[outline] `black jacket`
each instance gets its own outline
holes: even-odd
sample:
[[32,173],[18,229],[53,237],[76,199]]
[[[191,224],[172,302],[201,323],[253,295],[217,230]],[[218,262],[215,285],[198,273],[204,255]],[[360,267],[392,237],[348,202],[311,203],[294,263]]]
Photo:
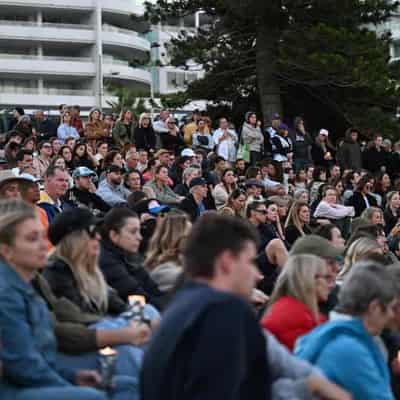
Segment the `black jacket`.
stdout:
[[101,248],[100,265],[108,284],[115,289],[121,298],[126,301],[129,295],[141,295],[145,296],[146,300],[157,307],[161,307],[163,303],[163,294],[159,289],[157,285],[150,277],[147,271],[141,266],[135,265],[129,260],[129,256],[120,248],[116,246],[108,240],[103,240]]
[[362,157],[360,145],[356,142],[350,140],[350,139],[346,139],[343,143],[339,148],[337,154],[337,161],[343,172],[346,169],[360,170],[362,167]]
[[[356,191],[350,199],[349,198],[348,204],[349,206],[353,206],[355,210],[355,217],[359,217],[362,213],[367,207],[363,197],[361,193],[357,191]],[[370,206],[373,207],[377,207],[377,203],[375,198],[371,195],[368,194],[366,197],[367,197]]]
[[244,301],[233,295],[215,290],[205,285],[191,283],[178,292],[170,305],[145,354],[140,379],[140,397],[144,400],[186,400],[190,399],[225,400],[271,400],[270,378],[266,350],[266,340],[251,308]]
[[177,136],[172,135],[168,132],[164,133],[163,131],[160,135],[162,146],[163,148],[168,150],[172,152],[176,155],[178,155],[180,149],[184,147],[184,141],[181,134],[177,132]]
[[[86,302],[79,290],[78,285],[70,267],[65,260],[57,257],[53,257],[50,262],[50,264],[43,273],[49,284],[54,295],[58,298],[66,298],[79,307],[80,310],[85,313],[99,314],[103,313],[92,303]],[[125,311],[127,306],[125,302],[117,295],[115,291],[110,289],[108,299],[108,310],[106,310],[106,314],[117,315]]]
[[154,150],[156,146],[156,136],[154,130],[152,126],[147,127],[149,128],[140,127],[136,127],[134,131],[134,142],[138,150],[144,150],[148,151],[150,150]]
[[388,153],[386,153],[382,148],[379,152],[374,146],[373,148],[365,150],[363,154],[362,155],[363,163],[363,167],[369,171],[374,173],[380,171],[382,166],[386,166],[388,159]]
[[315,142],[312,146],[311,153],[311,155],[315,165],[323,167],[328,168],[334,163],[335,151],[336,150],[328,145],[326,145],[327,151],[331,153],[333,159],[331,160],[326,160],[324,159],[325,153],[322,147],[319,143]]
[[86,190],[81,190],[75,187],[73,187],[66,192],[65,199],[66,201],[78,207],[86,208],[94,214],[96,215],[103,214],[107,213],[111,207],[99,196],[95,193],[92,193]]

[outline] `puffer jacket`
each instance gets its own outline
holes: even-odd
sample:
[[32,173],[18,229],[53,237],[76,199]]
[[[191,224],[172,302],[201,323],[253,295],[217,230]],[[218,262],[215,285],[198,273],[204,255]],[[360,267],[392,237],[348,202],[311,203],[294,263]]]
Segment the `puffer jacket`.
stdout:
[[255,127],[245,122],[243,125],[241,135],[243,143],[249,145],[249,151],[260,152],[261,152],[264,141],[264,137],[260,128],[259,127]]

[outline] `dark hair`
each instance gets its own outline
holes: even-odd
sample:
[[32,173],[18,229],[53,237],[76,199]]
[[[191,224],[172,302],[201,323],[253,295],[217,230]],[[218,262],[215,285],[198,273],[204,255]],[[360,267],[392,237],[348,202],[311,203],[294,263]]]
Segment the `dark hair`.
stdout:
[[104,163],[103,161],[104,167],[105,168],[109,166],[112,165],[113,161],[117,154],[121,154],[120,151],[114,150],[110,151],[109,151],[104,158]]
[[155,169],[155,175],[159,174],[159,172],[162,171],[160,170],[164,168],[168,170],[168,168],[166,166],[162,165],[157,165],[157,167]]
[[25,155],[29,155],[32,156],[33,154],[34,153],[30,150],[24,149],[20,149],[16,154],[16,161],[19,162],[24,160]]
[[111,231],[117,232],[118,234],[125,225],[128,218],[138,218],[138,216],[135,212],[125,205],[122,206],[116,206],[106,213],[103,223],[102,228],[102,235],[103,239],[109,239],[109,235]]
[[374,178],[369,174],[365,174],[367,175],[362,176],[356,186],[355,191],[360,192],[362,191],[366,184],[368,184],[371,179]]
[[134,169],[127,171],[124,175],[123,179],[124,183],[124,186],[129,189],[127,185],[127,180],[128,182],[129,176],[133,173],[135,173],[140,176],[138,177],[140,178],[141,186],[144,185],[144,180],[142,175],[139,170]]
[[142,200],[147,199],[147,196],[145,192],[141,191],[134,191],[129,195],[127,199],[127,203],[130,208],[134,208],[137,204],[139,202]]
[[[82,158],[87,158],[88,160],[89,156],[88,158],[87,144],[81,141],[77,141],[75,145],[72,152],[72,159],[77,161]],[[82,157],[78,156],[77,151],[80,146],[84,146],[85,147],[85,151]]]
[[64,172],[66,171],[65,169],[54,165],[50,165],[47,169],[45,173],[45,177],[47,178],[54,177],[56,173],[57,170]]
[[248,168],[245,175],[246,177],[246,179],[255,179],[260,172],[261,174],[261,171],[259,167],[252,166]]
[[42,149],[45,144],[50,144],[51,146],[51,142],[48,140],[44,140],[40,142],[39,141],[38,148],[39,152]]
[[332,230],[335,228],[339,229],[336,225],[332,224],[329,224],[325,225],[321,225],[313,232],[317,235],[326,239],[330,241],[332,240]]
[[198,219],[188,237],[183,250],[184,270],[186,275],[190,278],[202,277],[205,278],[212,278],[214,274],[214,270],[216,259],[225,251],[229,251],[236,255],[240,253],[247,242],[252,242],[257,245],[257,231],[247,221],[234,217],[219,215],[215,213],[207,213]]
[[224,157],[220,156],[218,156],[215,158],[214,165],[217,164],[222,161],[226,161]]
[[97,142],[96,149],[100,149],[98,148],[104,144],[107,144],[108,146],[108,142],[103,140],[103,141],[101,140]]
[[327,172],[326,168],[319,166],[317,167],[315,167],[313,173],[313,181],[320,181],[320,176],[323,172],[324,173],[326,174]]
[[250,218],[251,214],[251,212],[256,210],[257,209],[259,205],[265,205],[265,201],[259,201],[255,200],[251,202],[247,205],[246,212],[246,217],[249,218]]

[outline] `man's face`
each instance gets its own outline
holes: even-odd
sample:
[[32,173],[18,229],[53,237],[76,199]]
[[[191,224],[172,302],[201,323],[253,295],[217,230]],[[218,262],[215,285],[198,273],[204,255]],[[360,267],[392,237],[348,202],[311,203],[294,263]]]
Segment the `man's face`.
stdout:
[[57,154],[62,146],[62,144],[60,140],[57,139],[53,141],[52,144],[54,154]]
[[27,201],[28,203],[33,204],[37,203],[40,199],[40,192],[39,185],[36,183],[32,182],[27,187],[25,191],[22,196],[23,200]]
[[108,182],[112,184],[117,186],[121,184],[122,182],[122,177],[120,172],[110,172],[109,174],[108,172],[107,178]]
[[265,224],[266,222],[268,211],[266,206],[264,205],[266,204],[259,204],[256,209],[252,211],[252,213],[259,224]]
[[134,172],[132,173],[130,173],[128,179],[127,184],[129,188],[133,191],[140,190],[141,188],[141,180],[140,175]]
[[48,142],[47,142],[43,144],[40,151],[41,154],[46,156],[49,157],[52,155],[52,147],[50,143]]
[[275,130],[278,129],[278,128],[281,124],[281,119],[273,119],[271,124],[272,126]]
[[240,171],[245,171],[245,161],[243,160],[239,160],[236,164],[236,168]]
[[18,163],[18,168],[19,166],[20,170],[25,172],[32,169],[33,167],[33,156],[29,154],[25,154],[23,160]]
[[326,258],[325,261],[327,269],[328,284],[331,291],[335,288],[337,275],[339,271],[339,264],[336,259],[330,258]]
[[220,121],[220,129],[224,130],[227,129],[228,129],[228,121],[224,118],[223,117]]
[[35,117],[36,121],[40,122],[44,120],[44,113],[42,111],[38,111],[37,113],[36,111]]
[[56,168],[54,176],[48,178],[45,182],[45,188],[47,193],[54,199],[58,199],[64,195],[65,195],[69,185],[69,177],[67,172]]
[[339,177],[340,175],[340,167],[338,166],[334,166],[331,171],[331,177],[334,178]]
[[196,186],[192,189],[194,193],[196,193],[200,198],[205,199],[207,196],[207,192],[208,190],[207,185],[199,185],[197,186]]
[[351,139],[353,142],[357,142],[358,138],[358,132],[351,132]]
[[148,161],[148,153],[145,151],[141,151],[139,154],[139,160],[141,164],[146,164]]
[[381,136],[377,136],[379,137],[376,137],[374,143],[375,141],[375,146],[377,147],[381,147],[383,142],[383,138]]
[[139,155],[136,153],[134,153],[129,156],[126,161],[128,170],[130,170],[137,169],[137,168],[139,161]]
[[250,301],[252,292],[256,285],[260,275],[255,265],[256,251],[255,243],[247,241],[243,248],[237,255],[232,255],[230,274],[230,286],[233,293],[243,298],[247,301]]
[[75,182],[75,186],[79,189],[88,191],[91,187],[92,179],[90,176],[84,176],[86,177],[82,177],[76,178]]
[[161,165],[168,166],[170,161],[170,155],[169,153],[165,153],[159,156],[159,160]]
[[216,165],[216,168],[220,171],[224,171],[226,168],[226,162],[223,160],[219,161]]
[[169,118],[170,114],[169,111],[162,111],[160,114],[160,118],[163,122],[164,121]]
[[1,189],[0,190],[0,198],[3,199],[16,199],[20,198],[19,186],[18,185],[17,181],[10,181],[12,182],[5,183]]

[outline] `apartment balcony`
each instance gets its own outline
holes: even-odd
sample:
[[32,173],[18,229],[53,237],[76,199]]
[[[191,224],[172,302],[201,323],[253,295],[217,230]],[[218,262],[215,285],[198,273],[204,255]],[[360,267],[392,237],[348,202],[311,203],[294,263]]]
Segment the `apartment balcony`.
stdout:
[[[44,88],[40,90],[38,89],[19,87],[2,87],[0,90],[0,105],[13,107],[17,106],[39,108],[51,108],[58,104],[79,104],[84,109],[89,109],[96,104],[96,99],[93,91],[87,90],[76,90],[58,89]],[[103,108],[109,108],[109,102],[116,102],[119,100],[114,96],[105,94],[103,98]]]

